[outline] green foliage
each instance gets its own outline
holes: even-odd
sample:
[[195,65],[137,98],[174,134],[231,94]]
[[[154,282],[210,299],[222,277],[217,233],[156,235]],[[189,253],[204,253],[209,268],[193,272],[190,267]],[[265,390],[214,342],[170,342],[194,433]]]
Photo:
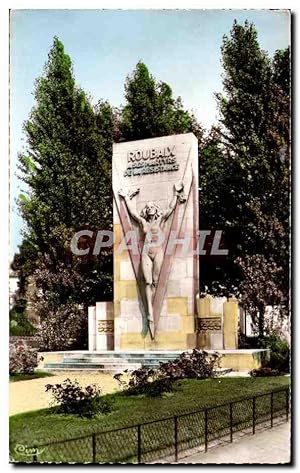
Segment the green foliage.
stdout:
[[[130,377],[127,383],[122,378],[122,374],[117,374],[113,377],[116,379],[126,395],[137,395],[144,394],[151,397],[161,396],[163,393],[172,392],[174,381],[182,379],[204,379],[213,377],[215,373],[215,369],[219,362],[220,356],[216,354],[210,355],[205,351],[194,349],[192,353],[184,352],[177,359],[160,364],[159,368],[153,369],[141,368],[130,373]],[[124,373],[128,372],[126,369]]]
[[202,136],[202,129],[197,123],[195,117],[184,109],[182,103],[181,98],[174,99],[172,95],[172,90],[170,86],[163,82],[157,82],[149,72],[145,64],[139,62],[136,67],[131,76],[127,77],[125,85],[125,97],[127,102],[123,109],[120,124],[122,138],[128,141],[188,132],[194,131]]
[[269,337],[265,338],[261,343],[261,348],[270,348],[270,359],[268,363],[268,367],[272,369],[276,370],[281,373],[289,373],[290,369],[290,348],[288,342],[277,335],[275,333]]
[[[122,380],[123,373],[114,374],[114,379],[118,380],[119,386],[123,389],[123,393],[128,396],[145,395],[151,397],[158,397],[162,396],[162,394],[170,392],[173,390],[173,383],[174,379],[167,377],[161,376],[160,370],[141,368],[130,373],[130,378],[128,382]],[[128,374],[128,370],[124,370],[124,374]]]
[[251,255],[237,258],[237,262],[242,270],[244,276],[239,288],[242,295],[242,301],[247,310],[252,315],[252,322],[256,328],[260,336],[263,337],[265,333],[265,308],[267,304],[274,306],[280,301],[284,301],[284,295],[278,281],[283,269],[278,267],[272,258],[260,255]]
[[199,379],[204,379],[212,377],[215,375],[215,369],[219,364],[221,356],[217,353],[210,354],[203,350],[193,349],[192,353],[186,352],[181,353],[178,359],[172,360],[165,363],[161,363],[159,370],[162,377],[169,377],[173,379],[190,379],[194,378]]
[[264,145],[263,137],[266,133],[267,113],[271,105],[270,100],[271,71],[270,62],[264,51],[260,48],[257,38],[257,33],[254,26],[246,21],[244,25],[240,25],[235,21],[229,36],[223,36],[222,55],[224,71],[223,87],[227,96],[217,95],[221,116],[221,122],[226,128],[225,137],[228,144],[232,150],[238,152],[240,158],[255,157],[263,151]]
[[23,381],[41,378],[50,377],[55,376],[53,375],[55,374],[44,371],[39,370],[35,370],[34,373],[29,374],[23,373],[11,374],[8,381],[13,382]]
[[53,351],[71,349],[87,349],[86,339],[88,330],[86,317],[85,313],[80,306],[70,303],[63,305],[57,306],[53,304],[48,304],[48,299],[47,299],[37,304],[36,308],[41,310],[40,314],[42,321],[40,324],[38,333],[40,349]]
[[11,309],[10,314],[10,328],[9,332],[10,336],[31,336],[36,334],[37,330],[28,320],[24,314],[20,314],[16,313],[14,309]]
[[[237,237],[240,231],[236,214],[241,212],[240,205],[236,200],[232,187],[237,185],[238,176],[230,171],[230,156],[223,143],[219,127],[213,127],[202,143],[199,155],[199,170],[200,228],[204,230],[211,230],[211,236],[207,237],[205,249],[209,250],[206,255],[201,256],[201,269],[200,288],[203,293],[209,292],[217,296],[229,296],[240,283],[240,275],[234,263],[234,254],[238,249]],[[217,257],[210,254],[209,249],[212,243],[212,238],[215,230],[222,230],[222,243],[229,252],[228,256]]]
[[163,394],[172,392],[174,388],[173,384],[174,384],[172,379],[170,378],[158,378],[153,381],[146,384],[144,390],[141,392],[152,398],[162,396]]
[[9,332],[10,336],[30,336],[35,334],[37,330],[30,322],[25,315],[26,303],[23,299],[20,299],[9,312],[10,328]]
[[[107,102],[101,101],[93,108],[90,99],[84,91],[76,86],[70,58],[64,51],[63,44],[55,37],[46,63],[43,76],[37,79],[34,94],[36,103],[24,125],[28,145],[25,153],[19,155],[19,160],[21,175],[27,186],[27,193],[20,196],[19,207],[27,226],[26,234],[19,254],[15,257],[14,266],[23,279],[22,283],[25,288],[29,275],[33,275],[33,281],[44,301],[51,301],[48,314],[45,306],[41,312],[42,323],[47,323],[48,318],[59,312],[63,303],[74,308],[73,315],[80,312],[74,305],[85,308],[97,301],[109,299],[112,295],[112,255],[110,249],[97,256],[90,255],[84,258],[73,255],[70,249],[70,241],[75,232],[87,228],[92,231],[112,228],[111,153],[112,147],[113,111]],[[69,284],[60,284],[62,279],[69,280]],[[51,326],[55,331],[55,324],[51,322]],[[83,321],[81,315],[78,321]],[[61,328],[61,322],[56,325]]]
[[[290,75],[289,50],[277,51],[271,60],[260,47],[254,25],[247,22],[242,26],[235,21],[229,35],[224,36],[222,50],[224,94],[216,94],[220,113],[219,126],[213,129],[205,141],[200,159],[201,225],[203,229],[214,228],[223,230],[224,247],[229,248],[229,257],[221,259],[214,257],[202,258],[201,291],[221,295],[236,294],[252,316],[262,336],[263,332],[265,306],[272,303],[287,308],[289,289],[289,217],[290,141],[289,103]],[[256,319],[257,312],[261,316]]]
[[290,347],[288,342],[275,333],[274,333],[269,336],[262,338],[258,336],[254,337],[240,337],[239,348],[247,348],[247,349],[257,348],[270,349],[270,355],[268,360],[265,365],[270,369],[276,370],[280,373],[290,373]]
[[280,374],[278,370],[272,369],[269,367],[261,367],[263,368],[255,369],[251,370],[249,373],[251,377],[260,377],[275,376],[279,376],[279,374]]
[[[76,87],[69,56],[65,54],[62,44],[56,37],[45,68],[44,76],[37,80],[35,92],[36,105],[24,126],[29,147],[27,154],[19,156],[23,180],[28,184],[28,199],[20,201],[21,213],[27,224],[28,232],[41,254],[49,256],[54,267],[57,261],[63,261],[81,274],[88,276],[101,265],[102,260],[83,262],[79,261],[65,250],[71,236],[74,232],[87,227],[91,230],[102,228],[111,228],[112,209],[111,180],[111,164],[110,160],[112,141],[111,131],[112,125],[112,111],[107,103],[101,101],[94,110],[86,93]],[[95,301],[95,292],[111,295],[111,284],[106,281],[101,284],[101,274],[95,279],[95,286],[82,296]],[[34,166],[28,167],[29,157]],[[108,263],[103,262],[106,272]]]
[[[120,428],[154,420],[164,417],[178,415],[229,402],[243,397],[266,393],[274,389],[288,387],[290,383],[289,377],[280,377],[255,378],[247,377],[209,379],[201,380],[192,379],[180,381],[180,388],[174,390],[172,397],[166,396],[151,398],[144,396],[124,396],[121,392],[104,396],[114,399],[114,409],[110,414],[92,418],[87,420],[76,415],[61,415],[51,408],[23,413],[10,417],[10,451],[12,455],[16,455],[15,446],[21,443],[28,446],[35,445],[37,440],[41,444],[69,438],[80,437],[86,434]],[[228,406],[222,418],[228,429]],[[149,439],[156,438],[157,428],[155,423]],[[172,424],[168,441],[174,439],[174,428]],[[88,450],[87,461],[90,461],[90,442],[87,446]],[[55,458],[62,454],[60,449]],[[19,459],[24,461],[24,456],[20,455]]]
[[[28,284],[28,280],[29,276],[33,273],[37,266],[37,263],[39,251],[37,246],[34,241],[30,236],[24,237],[22,242],[19,246],[19,252],[15,254],[13,260],[11,264],[11,269],[17,273],[18,277],[18,285],[17,298],[24,298]],[[27,200],[28,198],[23,197]]]
[[[286,267],[288,259],[289,237],[288,212],[289,190],[288,180],[289,172],[289,159],[287,149],[289,145],[289,118],[285,116],[284,132],[278,128],[280,102],[279,95],[285,95],[285,100],[289,104],[289,88],[284,84],[283,89],[278,82],[278,52],[276,52],[273,63],[260,48],[255,27],[246,22],[244,26],[234,23],[230,36],[224,38],[222,50],[224,71],[224,88],[226,96],[218,95],[220,111],[220,121],[224,128],[222,136],[229,155],[228,170],[231,176],[231,185],[228,190],[233,196],[234,214],[230,220],[231,225],[240,226],[240,243],[244,254],[259,254],[267,256],[268,260],[277,265]],[[285,66],[289,71],[288,54],[283,54],[287,59]],[[283,199],[278,200],[279,187]],[[281,148],[285,144],[285,151]]]
[[47,384],[45,387],[46,392],[50,392],[53,398],[54,404],[58,404],[57,412],[65,414],[75,414],[80,417],[91,418],[100,414],[107,414],[111,412],[112,404],[112,399],[103,397],[100,388],[95,384],[93,384],[82,387],[77,380],[73,381],[67,378],[60,384]]

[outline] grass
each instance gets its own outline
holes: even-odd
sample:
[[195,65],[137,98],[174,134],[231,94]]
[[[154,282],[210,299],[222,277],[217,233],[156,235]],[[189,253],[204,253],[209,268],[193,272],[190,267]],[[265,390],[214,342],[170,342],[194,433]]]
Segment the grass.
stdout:
[[12,382],[16,382],[20,381],[29,380],[40,378],[49,377],[53,376],[53,374],[45,371],[38,370],[31,374],[26,374],[22,373],[14,374],[9,376],[9,381]]
[[[288,377],[278,377],[254,378],[226,378],[202,380],[186,380],[177,384],[174,392],[163,397],[150,399],[143,396],[128,397],[120,393],[107,395],[114,398],[113,411],[107,415],[102,415],[92,419],[86,419],[71,415],[58,414],[52,409],[44,409],[16,415],[10,418],[10,449],[12,457],[18,461],[31,461],[32,457],[25,457],[16,453],[16,444],[32,446],[73,438],[123,427],[128,427],[136,424],[199,410],[205,407],[211,407],[244,397],[268,392],[274,389],[288,386],[290,381]],[[137,436],[136,429],[128,429],[110,434],[101,433],[96,436],[97,454],[96,461],[135,461]],[[55,444],[41,452],[37,458],[42,461],[72,461],[76,462],[91,461],[92,451],[92,437],[82,439],[70,441],[63,444]],[[172,419],[143,427],[143,449],[145,460],[149,461],[154,451],[163,450],[165,456],[173,450],[174,428]],[[192,445],[193,440],[199,443],[203,430],[203,415],[200,413],[180,418],[180,442],[182,449]],[[211,439],[218,432],[228,429],[228,406],[210,410],[210,421],[209,434]],[[234,420],[235,426],[244,423],[246,428],[252,418],[252,401],[235,403]],[[270,396],[258,397],[257,410],[258,417],[269,416]],[[275,410],[277,403],[284,406],[284,397],[275,401]]]

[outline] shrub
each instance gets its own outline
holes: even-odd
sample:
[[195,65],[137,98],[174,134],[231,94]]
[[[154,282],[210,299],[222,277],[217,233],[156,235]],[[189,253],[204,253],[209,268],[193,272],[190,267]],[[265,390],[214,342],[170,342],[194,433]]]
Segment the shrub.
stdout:
[[41,350],[65,350],[74,347],[74,343],[82,330],[87,318],[83,308],[77,304],[67,303],[58,308],[52,308],[45,302],[41,301],[38,306],[43,314],[38,333]]
[[260,345],[260,340],[258,336],[254,336],[250,337],[240,333],[238,339],[238,345],[239,349],[254,349],[259,347]]
[[265,347],[270,349],[270,359],[267,366],[282,373],[289,373],[290,354],[290,350],[288,342],[277,335],[273,334],[267,339],[264,342]]
[[33,348],[29,348],[23,341],[19,341],[14,343],[10,343],[9,362],[9,373],[12,375],[21,373],[26,374],[32,374],[37,366],[38,364],[38,354],[37,350]]
[[131,395],[146,394],[148,385],[154,381],[156,372],[153,368],[149,370],[145,368],[140,368],[142,369],[134,370],[131,374],[131,376],[128,382],[128,385],[125,384],[126,390],[126,394]]
[[57,409],[58,413],[75,414],[81,417],[91,418],[101,413],[104,414],[111,412],[112,404],[111,399],[105,398],[101,395],[101,389],[95,384],[93,384],[82,387],[77,380],[73,381],[67,378],[60,384],[48,384],[45,386],[46,392],[51,392],[54,404],[58,404]]
[[10,322],[9,331],[10,336],[30,336],[35,334],[37,330],[26,317],[25,310],[23,307],[16,306],[9,311]]
[[[88,331],[87,329],[88,319],[85,307],[79,300],[85,292],[80,289],[83,287],[83,278],[72,264],[60,263],[56,261],[56,265],[49,256],[42,256],[39,261],[38,267],[32,276],[32,280],[33,284],[36,289],[30,296],[30,303],[32,310],[39,316],[39,332],[41,349],[47,351],[74,349],[83,349],[87,344],[88,339],[87,335]],[[52,235],[55,241],[58,240],[64,245],[69,238],[69,231],[63,225],[57,228]],[[86,279],[86,292],[89,292],[88,281]],[[80,290],[81,296],[79,297]]]
[[262,367],[264,368],[254,369],[252,370],[248,373],[252,376],[250,377],[258,377],[273,376],[277,376],[280,374],[278,370],[271,369],[270,367]]
[[9,332],[10,336],[32,336],[36,334],[37,330],[25,317],[23,320],[17,320],[13,319],[10,321]]
[[164,363],[160,363],[159,369],[149,369],[143,368],[133,371],[128,382],[122,380],[122,374],[118,374],[114,376],[126,395],[133,395],[144,394],[153,397],[161,396],[164,393],[172,391],[174,381],[187,378],[191,378],[202,379],[214,376],[216,366],[219,362],[220,356],[217,354],[210,355],[205,351],[194,349],[192,353],[186,352],[182,353],[178,359]]
[[264,338],[254,337],[246,337],[239,339],[242,343],[238,346],[241,348],[261,348],[270,350],[270,356],[268,362],[266,363],[266,367],[277,370],[281,373],[289,373],[290,357],[290,348],[288,342],[284,339],[280,337],[277,333],[274,333],[269,336]]
[[[121,379],[123,375],[122,373],[117,374],[113,377],[118,381],[120,387],[123,389],[126,395],[139,395],[144,394],[150,397],[160,397],[164,393],[172,391],[173,387],[172,385],[174,380],[169,377],[163,377],[159,370],[141,368],[132,372],[131,372],[129,381],[127,382]],[[124,373],[128,372],[126,369]]]
[[178,379],[191,378],[202,379],[211,377],[214,375],[216,366],[218,366],[220,359],[220,355],[216,353],[214,354],[209,354],[205,351],[197,349],[193,349],[192,353],[184,352],[180,355],[178,359],[164,363],[161,363],[159,369],[163,376]]
[[165,393],[172,392],[173,390],[173,384],[174,380],[170,378],[158,378],[153,381],[147,384],[145,388],[145,394],[149,396],[150,397],[160,397]]

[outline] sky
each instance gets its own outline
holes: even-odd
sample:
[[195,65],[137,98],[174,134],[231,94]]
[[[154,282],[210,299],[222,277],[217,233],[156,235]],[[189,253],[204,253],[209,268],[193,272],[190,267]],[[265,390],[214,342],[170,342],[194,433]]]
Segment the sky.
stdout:
[[270,10],[76,10],[12,10],[10,21],[10,196],[11,214],[10,237],[10,257],[11,259],[22,239],[23,222],[17,211],[16,199],[25,186],[17,177],[17,154],[26,149],[26,139],[22,126],[35,102],[33,95],[35,79],[43,74],[43,67],[55,36],[59,36],[72,60],[76,83],[92,96],[94,103],[101,99],[107,100],[114,106],[124,105],[124,83],[127,75],[131,73],[139,60],[145,63],[154,77],[169,84],[173,91],[174,96],[181,96],[185,107],[194,112],[197,118],[204,127],[208,128],[217,121],[217,109],[214,93],[222,91],[222,80],[221,47],[223,35],[229,34],[234,19],[241,23],[247,20],[253,22],[258,32],[258,39],[261,46],[271,57],[277,49],[286,48],[290,43],[290,19],[288,11]]

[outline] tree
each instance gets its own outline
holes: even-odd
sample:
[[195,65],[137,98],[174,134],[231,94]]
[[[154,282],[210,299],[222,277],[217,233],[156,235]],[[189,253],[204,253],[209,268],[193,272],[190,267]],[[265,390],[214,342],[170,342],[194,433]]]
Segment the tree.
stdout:
[[[230,157],[228,151],[222,142],[222,136],[218,127],[213,127],[203,141],[199,155],[199,189],[200,211],[200,228],[203,230],[211,230],[211,236],[206,238],[206,255],[200,257],[200,291],[204,293],[207,292],[217,296],[227,296],[235,291],[238,286],[240,278],[240,272],[238,271],[234,262],[234,255],[236,251],[237,229],[235,225],[236,212],[238,212],[235,196],[230,192],[235,178],[234,174],[230,172],[229,167]],[[222,230],[222,239],[221,243],[229,252],[228,256],[214,256],[209,252],[215,230]]]
[[[86,228],[93,231],[112,228],[111,154],[113,125],[113,111],[107,102],[101,101],[93,108],[90,99],[81,88],[76,87],[70,58],[64,51],[63,44],[55,37],[42,76],[37,80],[34,95],[36,100],[36,104],[24,126],[28,145],[26,153],[19,155],[20,167],[23,181],[27,184],[27,192],[21,195],[19,201],[21,213],[27,225],[25,240],[30,240],[33,247],[37,249],[36,268],[42,267],[48,278],[38,277],[37,268],[33,274],[37,285],[44,296],[44,300],[52,300],[53,290],[52,282],[62,269],[69,275],[72,284],[55,288],[55,299],[51,309],[55,314],[55,309],[60,310],[62,304],[78,304],[84,308],[98,301],[112,298],[112,256],[109,250],[97,256],[79,258],[70,251],[70,241],[76,231]],[[47,318],[47,311],[41,311]]]
[[[286,58],[283,65],[289,70],[289,61],[287,52],[277,52],[272,62],[261,49],[257,39],[257,32],[252,24],[238,25],[235,21],[229,37],[224,37],[222,50],[224,71],[224,89],[227,96],[217,95],[220,109],[220,121],[223,126],[223,139],[231,157],[228,161],[231,174],[237,177],[232,182],[231,192],[240,204],[237,208],[240,225],[244,227],[243,235],[245,241],[249,241],[249,245],[255,244],[255,249],[275,255],[279,238],[262,237],[258,225],[251,225],[257,217],[257,206],[259,201],[261,213],[266,216],[276,218],[282,223],[288,214],[288,201],[289,189],[287,185],[287,177],[289,173],[289,159],[282,159],[283,150],[289,146],[289,115],[288,110],[289,98],[288,73],[282,80],[282,85],[278,77],[283,77],[282,57]],[[278,186],[281,186],[285,200],[282,207],[278,201]],[[281,214],[285,208],[285,217]],[[288,237],[288,227],[286,233]]]
[[223,86],[226,95],[217,94],[220,112],[221,133],[227,153],[227,167],[230,178],[228,191],[230,195],[229,201],[232,214],[229,220],[233,227],[239,227],[240,241],[235,242],[240,245],[242,251],[253,251],[253,244],[256,251],[262,251],[260,241],[255,233],[256,227],[250,224],[254,221],[251,209],[252,198],[266,199],[265,190],[273,179],[270,169],[271,163],[266,141],[267,125],[267,117],[272,106],[271,97],[271,67],[269,59],[261,49],[257,40],[257,33],[254,27],[246,22],[244,26],[238,25],[235,21],[229,37],[224,37],[222,51],[224,74]]
[[[224,230],[226,241],[230,244],[231,265],[228,258],[220,261],[218,273],[213,267],[214,263],[207,263],[206,274],[210,283],[213,281],[217,291],[235,292],[244,301],[248,300],[246,292],[249,287],[245,282],[253,279],[255,272],[257,281],[267,280],[268,287],[265,291],[259,284],[253,285],[250,292],[253,300],[259,301],[264,300],[264,304],[279,303],[286,304],[288,299],[289,261],[289,73],[289,50],[277,51],[272,61],[261,49],[257,39],[257,33],[253,25],[246,22],[243,26],[234,21],[231,33],[223,38],[222,57],[224,70],[223,83],[225,94],[217,94],[220,116],[218,132],[206,142],[203,151],[204,163],[210,160],[207,170],[201,178],[204,194],[209,185],[211,192],[209,198],[205,200],[204,220]],[[263,313],[260,302],[259,312]],[[258,290],[254,298],[254,288]],[[261,329],[263,324],[261,319],[259,323]],[[264,297],[259,291],[264,291]]]
[[125,85],[125,92],[126,104],[123,108],[120,126],[122,138],[128,141],[188,132],[193,132],[202,139],[203,130],[193,115],[184,110],[180,97],[176,99],[173,98],[171,87],[166,83],[156,81],[149,72],[145,64],[139,62],[136,67],[131,76],[127,77]]
[[19,246],[19,250],[14,256],[13,260],[11,264],[11,269],[17,273],[18,277],[18,289],[16,295],[18,299],[24,299],[26,291],[27,286],[28,278],[32,275],[36,268],[38,257],[38,248],[30,238],[30,236],[26,236],[22,241]]
[[[260,314],[258,324],[261,332],[263,328],[263,317],[264,309],[267,304],[286,303],[288,295],[289,230],[289,159],[288,155],[289,141],[289,51],[277,51],[272,61],[260,48],[255,27],[247,22],[242,26],[234,22],[230,35],[224,37],[222,51],[225,95],[217,94],[220,112],[219,151],[218,157],[221,174],[219,178],[218,201],[222,203],[219,214],[215,216],[216,223],[227,227],[227,240],[231,242],[231,257],[234,262],[233,273],[236,277],[229,278],[231,289],[236,291],[244,302],[250,305],[249,297]],[[278,191],[282,198],[278,203]],[[212,203],[216,207],[217,199]],[[223,265],[226,270],[226,260]]]
[[70,346],[80,348],[85,345],[86,334],[88,329],[87,324],[87,319],[83,304],[80,304],[80,298],[74,297],[76,291],[80,291],[80,287],[85,290],[86,281],[85,275],[81,275],[78,270],[71,267],[66,266],[63,260],[61,263],[57,262],[55,273],[49,258],[45,257],[40,263],[34,274],[34,279],[39,291],[36,291],[30,301],[35,312],[39,314],[40,320],[38,335],[40,340],[40,345],[46,350],[64,350]]
[[238,258],[237,261],[241,268],[244,276],[240,286],[241,299],[241,303],[250,315],[260,337],[263,338],[265,331],[265,311],[267,305],[276,306],[284,301],[284,297],[281,291],[280,286],[276,280],[276,276],[283,271],[274,262],[270,261],[264,255],[252,255],[242,258]]

